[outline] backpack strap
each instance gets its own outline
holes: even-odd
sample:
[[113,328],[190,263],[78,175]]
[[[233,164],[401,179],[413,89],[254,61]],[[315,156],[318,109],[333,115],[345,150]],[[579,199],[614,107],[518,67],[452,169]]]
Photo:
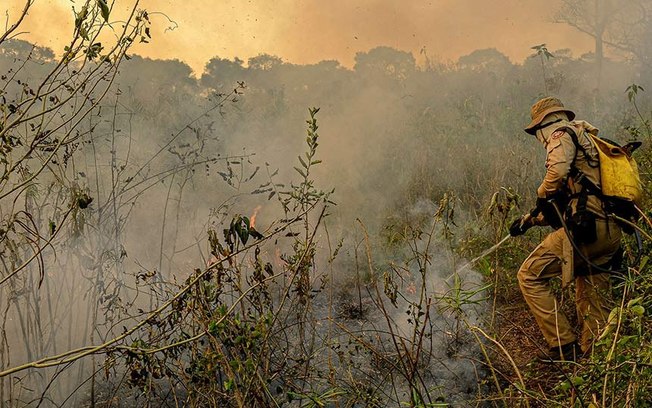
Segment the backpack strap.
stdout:
[[604,198],[601,189],[596,186],[592,181],[587,178],[585,174],[576,167],[576,162],[579,152],[581,152],[590,167],[595,168],[599,167],[599,160],[592,160],[585,148],[579,143],[578,136],[574,128],[567,126],[558,128],[569,134],[576,148],[576,152],[571,165],[569,176],[573,178],[575,182],[581,185],[588,194],[595,195],[602,199]]
[[564,131],[570,135],[573,142],[576,148],[576,153],[572,163],[571,164],[571,171],[580,171],[575,168],[575,164],[577,157],[577,153],[581,152],[586,160],[588,165],[592,168],[599,168],[599,161],[592,159],[586,150],[579,142],[577,133],[573,127],[568,126],[564,126],[557,129]]
[[[577,211],[586,209],[586,204],[588,200],[588,195],[593,195],[600,199],[603,211],[607,214],[615,214],[623,218],[630,220],[636,220],[638,216],[637,212],[632,202],[612,197],[605,196],[600,188],[596,185],[581,171],[575,167],[578,152],[582,152],[588,164],[591,168],[598,168],[600,164],[599,160],[592,160],[585,148],[579,143],[577,133],[572,127],[565,126],[560,128],[568,133],[571,137],[576,148],[576,152],[571,165],[569,176],[572,177],[574,182],[582,186],[582,190],[570,198],[578,198]],[[631,234],[635,231],[631,226],[621,222],[617,222],[625,233]]]

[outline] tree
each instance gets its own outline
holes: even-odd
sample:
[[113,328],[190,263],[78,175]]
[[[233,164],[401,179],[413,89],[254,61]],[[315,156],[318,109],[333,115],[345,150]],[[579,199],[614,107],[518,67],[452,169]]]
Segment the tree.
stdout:
[[256,70],[268,71],[284,63],[281,58],[273,55],[267,54],[261,54],[254,57],[248,58],[248,63],[249,69]]
[[649,39],[652,32],[652,1],[648,0],[630,0],[623,5],[621,11],[617,14],[615,23],[610,27],[609,35],[605,40],[605,45],[626,53],[641,65],[643,75],[650,72],[652,65],[651,55],[652,49]]
[[2,44],[2,48],[0,50],[0,55],[8,59],[17,59],[31,54],[31,58],[40,62],[51,62],[54,58],[54,54],[51,49],[42,47],[35,46],[26,41],[18,39],[8,39]]
[[494,48],[488,48],[486,49],[475,50],[467,55],[460,57],[458,61],[460,67],[476,70],[501,71],[512,65],[508,57]]
[[546,44],[542,44],[534,46],[530,48],[536,51],[534,54],[529,57],[534,58],[538,57],[540,61],[544,83],[544,87],[545,95],[549,95],[548,84],[548,79],[546,73],[545,65],[545,61],[547,61],[551,58],[554,58],[554,55],[547,50]]
[[597,80],[596,85],[598,89],[600,88],[604,55],[604,37],[609,26],[612,22],[612,15],[618,11],[614,0],[562,0],[562,7],[557,17],[557,21],[565,23],[584,33],[594,38],[594,44]]
[[[231,88],[235,85],[237,81],[243,81],[244,79],[245,68],[243,66],[244,61],[236,57],[232,60],[222,58],[218,57],[214,57],[206,64],[205,71],[201,78],[201,82],[204,86],[215,89],[223,90]],[[250,64],[252,62],[250,58]]]
[[[149,33],[147,13],[134,8],[121,32],[117,32],[117,38],[110,44],[100,42],[100,33],[109,29],[110,10],[103,0],[94,1],[86,0],[80,11],[75,13],[75,27],[72,39],[59,59],[48,64],[49,73],[35,83],[30,83],[21,75],[35,59],[27,54],[25,63],[11,69],[11,75],[2,76],[5,91],[0,109],[4,113],[0,126],[0,138],[2,145],[0,160],[3,166],[0,175],[0,200],[16,199],[16,195],[24,194],[24,188],[32,182],[45,170],[52,170],[51,165],[62,162],[61,153],[80,139],[79,123],[93,111],[110,89],[118,69],[132,43],[145,33]],[[12,34],[24,19],[33,4],[33,0],[27,0],[21,16],[0,38],[0,46],[4,47],[6,42],[13,44],[22,44],[11,40]],[[26,171],[30,176],[24,177]]]
[[581,32],[590,36],[594,39],[594,47],[596,71],[596,88],[601,89],[603,71],[605,46],[613,48],[633,55],[643,62],[648,58],[645,52],[646,35],[644,35],[649,28],[651,22],[652,4],[649,0],[630,0],[626,2],[615,0],[562,0],[562,5],[556,16],[555,21],[567,24]]
[[393,79],[399,81],[403,81],[413,74],[416,69],[415,59],[412,53],[398,50],[386,46],[382,46],[371,49],[369,52],[356,52],[354,70],[362,76],[380,77],[387,79]]

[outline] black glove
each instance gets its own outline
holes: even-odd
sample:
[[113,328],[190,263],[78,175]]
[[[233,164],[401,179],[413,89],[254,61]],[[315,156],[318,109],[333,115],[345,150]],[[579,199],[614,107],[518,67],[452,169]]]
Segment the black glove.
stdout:
[[518,218],[514,220],[509,229],[509,232],[512,237],[523,235],[529,228],[533,226],[531,222],[529,216],[527,221],[524,222],[524,216]]
[[[567,205],[567,198],[561,191],[547,198],[537,198],[536,207],[543,216],[545,222],[553,228],[558,229],[562,227],[562,223],[557,212],[557,209],[563,214]],[[555,203],[553,207],[553,202]]]
[[536,218],[541,214],[541,210],[537,207],[539,206],[536,206],[530,210],[529,213],[529,214],[532,219]]
[[551,204],[547,201],[549,199],[537,197],[535,208],[531,209],[531,213],[540,213],[549,208]]

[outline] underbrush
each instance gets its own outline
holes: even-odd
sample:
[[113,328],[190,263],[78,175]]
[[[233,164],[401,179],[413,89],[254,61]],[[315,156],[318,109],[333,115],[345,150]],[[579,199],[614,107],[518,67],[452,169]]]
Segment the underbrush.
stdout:
[[[439,188],[404,195],[408,201],[386,219],[379,234],[369,232],[364,220],[356,220],[345,239],[332,238],[329,228],[335,195],[332,189],[319,187],[312,176],[319,165],[317,109],[310,109],[305,150],[294,169],[299,180],[286,186],[269,176],[268,201],[275,197],[280,217],[262,230],[250,217],[232,213],[226,222],[211,224],[205,244],[211,258],[182,281],[166,280],[154,270],[136,274],[135,287],[123,287],[136,293],[130,304],[112,311],[111,327],[100,337],[103,342],[6,370],[5,374],[49,366],[66,367],[87,356],[95,356],[93,370],[77,387],[88,392],[79,402],[90,406],[338,407],[535,406],[645,406],[652,387],[650,378],[651,350],[649,251],[652,244],[649,204],[645,204],[640,227],[644,245],[640,262],[635,262],[637,246],[631,237],[625,239],[628,273],[614,276],[614,307],[607,326],[589,356],[574,364],[543,366],[533,361],[533,355],[542,349],[543,340],[519,293],[515,273],[521,261],[541,240],[546,231],[530,231],[524,238],[504,240],[510,220],[523,212],[532,198],[518,192],[527,191],[529,177],[522,179],[524,184],[482,191],[477,202],[467,206],[468,191],[439,193]],[[573,296],[554,285],[568,316],[572,315]],[[642,173],[646,176],[649,150],[642,152]],[[149,309],[138,299],[149,296]]]
[[[625,273],[612,274],[611,312],[607,322],[589,355],[583,357],[576,363],[545,365],[534,361],[533,355],[543,350],[544,341],[520,294],[516,277],[519,264],[548,231],[531,231],[522,238],[511,240],[495,253],[479,262],[478,266],[493,283],[494,305],[491,316],[491,326],[498,346],[487,362],[501,373],[501,388],[494,389],[495,396],[494,403],[499,406],[584,407],[597,407],[620,406],[633,407],[649,405],[651,392],[650,369],[652,320],[650,316],[652,282],[649,256],[652,243],[651,203],[649,195],[641,205],[639,221],[636,228],[639,238],[628,234],[623,240]],[[480,233],[472,232],[458,249],[474,256],[506,234],[505,220],[518,217],[524,210],[516,206],[510,189],[503,189],[495,194],[487,212],[478,217],[479,224],[489,226]],[[640,115],[640,126],[626,128],[632,140],[643,140],[646,146],[636,153],[644,191],[650,191],[650,166],[652,151],[650,147],[649,120]],[[574,287],[563,291],[558,281],[551,281],[552,291],[562,303],[559,307],[575,322]],[[630,87],[630,102],[636,103]],[[503,210],[496,219],[495,209]]]
[[198,269],[181,284],[145,280],[141,285],[163,288],[158,308],[141,316],[139,322],[105,346],[104,380],[100,381],[93,403],[99,406],[208,406],[259,407],[282,406],[319,407],[327,406],[360,407],[410,406],[415,407],[490,405],[483,397],[499,379],[486,368],[488,334],[483,329],[488,290],[480,275],[461,263],[450,249],[456,201],[450,194],[406,216],[410,223],[396,233],[394,246],[380,248],[361,219],[355,222],[355,243],[331,242],[327,227],[333,191],[318,189],[310,175],[318,164],[317,109],[311,109],[308,124],[307,150],[295,169],[301,180],[287,187],[274,183],[284,216],[260,233],[248,217],[237,215],[221,231],[209,230],[210,264]]
[[[209,246],[213,259],[208,267],[198,269],[183,285],[170,287],[163,305],[123,341],[107,348],[106,381],[98,403],[107,407],[134,403],[204,406],[415,406],[562,406],[593,407],[646,405],[652,386],[650,379],[650,302],[649,254],[651,230],[649,204],[644,204],[640,232],[644,239],[640,262],[636,260],[637,246],[633,236],[625,239],[627,274],[613,275],[613,308],[608,323],[589,355],[575,363],[544,365],[533,361],[533,355],[542,350],[543,340],[521,297],[514,274],[522,260],[547,231],[531,231],[523,238],[513,239],[482,257],[484,250],[503,241],[510,220],[522,212],[528,199],[516,194],[526,186],[501,188],[488,196],[485,210],[462,208],[463,200],[448,192],[435,201],[410,195],[416,202],[402,209],[402,216],[388,217],[378,238],[370,236],[361,219],[352,227],[354,242],[331,242],[327,229],[332,194],[318,189],[310,177],[317,149],[316,109],[310,113],[307,150],[296,169],[302,181],[285,190],[279,185],[279,202],[285,217],[259,233],[245,216],[236,216],[222,233],[210,232]],[[552,282],[566,315],[573,316],[573,294]],[[645,164],[650,150],[639,152],[645,184],[649,185]],[[474,258],[472,265],[462,260]]]

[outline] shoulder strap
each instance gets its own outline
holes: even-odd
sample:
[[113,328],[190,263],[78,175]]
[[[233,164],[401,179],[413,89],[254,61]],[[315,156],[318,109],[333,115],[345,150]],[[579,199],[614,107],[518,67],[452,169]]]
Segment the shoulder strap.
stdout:
[[564,126],[557,129],[564,131],[570,135],[573,142],[576,148],[576,153],[572,163],[571,164],[571,171],[578,171],[575,167],[575,163],[577,158],[577,152],[581,152],[586,160],[588,165],[593,168],[599,167],[599,161],[595,160],[591,158],[586,150],[579,142],[577,133],[574,128],[568,126]]
[[576,166],[577,155],[580,151],[586,160],[588,165],[594,168],[599,166],[599,161],[592,160],[585,148],[580,144],[575,129],[569,126],[565,126],[558,128],[569,134],[576,148],[576,152],[572,162],[569,175],[573,177],[574,181],[581,185],[586,192],[590,194],[602,197],[602,193],[600,189],[579,170]]
[[576,151],[571,164],[570,173],[571,176],[574,177],[576,176],[579,170],[577,169],[575,165],[577,159],[577,155],[580,150],[586,159],[587,153],[583,146],[582,147],[578,140],[577,134],[573,128],[569,126],[563,126],[556,130],[561,130],[569,134],[576,148]]

